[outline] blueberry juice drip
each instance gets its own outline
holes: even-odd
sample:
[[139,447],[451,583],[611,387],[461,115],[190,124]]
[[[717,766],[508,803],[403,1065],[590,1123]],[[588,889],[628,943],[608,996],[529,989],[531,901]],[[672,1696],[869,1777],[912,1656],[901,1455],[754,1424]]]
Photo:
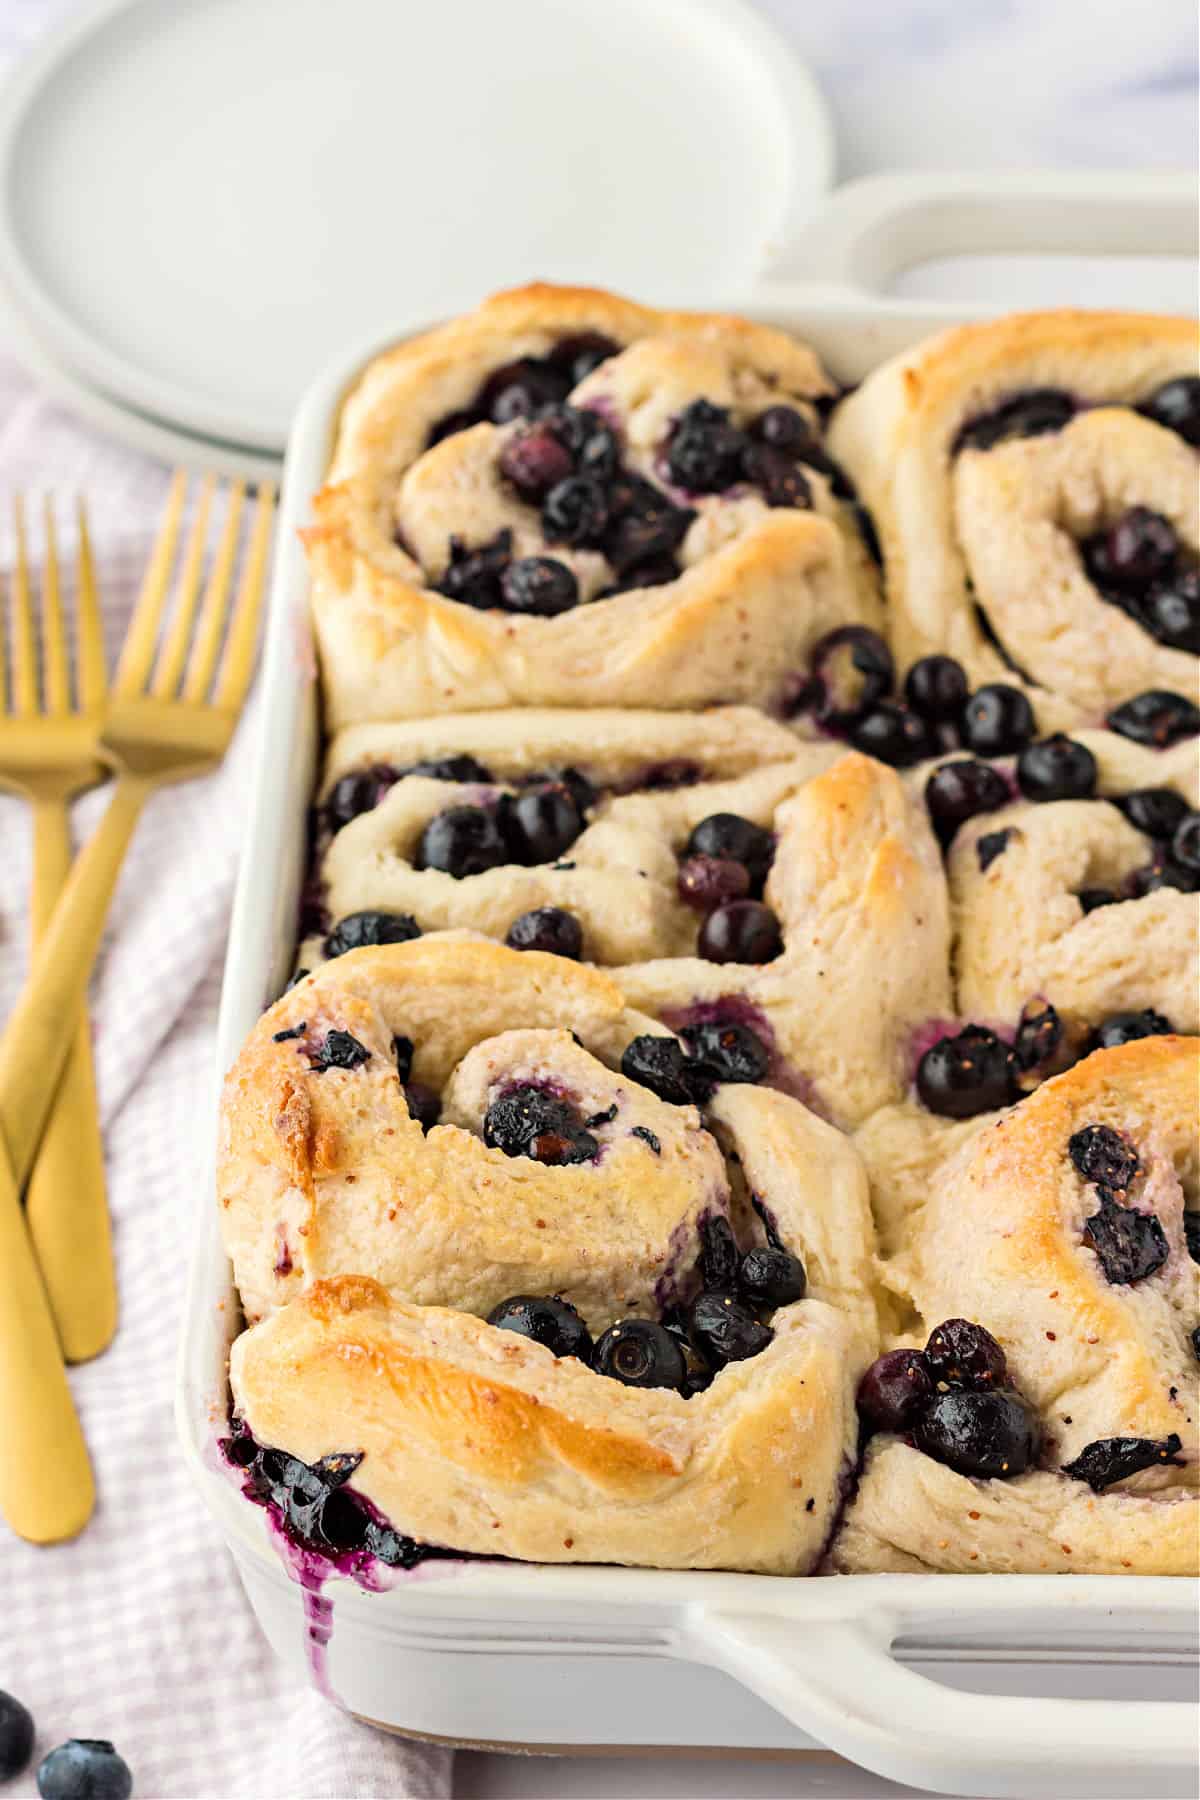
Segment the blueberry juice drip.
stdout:
[[[314,1534],[321,1532],[323,1501],[311,1499],[311,1482],[320,1480],[323,1467],[340,1463],[356,1466],[357,1458],[328,1458],[311,1467],[294,1458],[259,1445],[239,1419],[234,1419],[229,1436],[217,1443],[222,1466],[237,1480],[244,1496],[265,1511],[270,1535],[286,1572],[302,1591],[306,1654],[313,1685],[323,1696],[340,1705],[328,1674],[328,1649],[333,1633],[333,1600],[323,1590],[334,1575],[351,1580],[366,1592],[381,1593],[429,1561],[468,1561],[468,1554],[418,1542],[400,1535],[366,1496],[354,1490],[336,1471],[330,1477],[324,1500],[336,1495],[341,1535],[360,1541],[339,1544],[306,1536],[296,1522],[300,1517]],[[297,1485],[285,1493],[289,1472],[295,1475]],[[270,1476],[263,1471],[265,1458],[273,1459]]]

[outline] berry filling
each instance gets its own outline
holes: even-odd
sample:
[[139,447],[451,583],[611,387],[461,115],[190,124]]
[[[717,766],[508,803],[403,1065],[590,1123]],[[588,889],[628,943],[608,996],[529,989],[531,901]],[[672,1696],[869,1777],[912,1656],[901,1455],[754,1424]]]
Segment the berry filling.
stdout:
[[988,1028],[971,1025],[955,1036],[943,1036],[922,1055],[917,1069],[916,1084],[919,1097],[928,1110],[941,1116],[964,1119],[1005,1106],[1017,1098],[1016,1059],[1013,1049]]
[[1110,729],[1134,742],[1154,748],[1164,748],[1182,739],[1200,734],[1200,708],[1187,699],[1166,690],[1149,690],[1119,705],[1108,714],[1106,724]]
[[1096,1028],[1090,1047],[1094,1049],[1109,1049],[1146,1037],[1172,1034],[1174,1028],[1167,1018],[1153,1009],[1148,1008],[1138,1011],[1124,1011],[1109,1016]]
[[697,946],[699,956],[711,962],[761,965],[772,961],[782,954],[784,946],[778,918],[768,906],[754,900],[736,900],[718,907],[708,915],[700,929]]
[[951,445],[951,456],[965,449],[986,450],[1009,438],[1023,438],[1059,431],[1074,417],[1077,407],[1071,396],[1059,389],[1045,388],[1025,391],[966,421],[959,429]]
[[516,1333],[545,1346],[557,1357],[573,1356],[585,1362],[590,1360],[593,1348],[591,1335],[575,1307],[558,1296],[546,1297],[519,1295],[510,1298],[497,1305],[488,1315],[487,1323],[495,1328]]
[[600,1143],[586,1128],[581,1114],[570,1102],[530,1083],[515,1086],[490,1105],[484,1118],[483,1139],[488,1148],[497,1148],[510,1157],[527,1157],[552,1167],[596,1160]]
[[988,764],[974,759],[945,763],[931,774],[925,785],[925,802],[935,832],[944,849],[951,843],[959,827],[969,819],[982,813],[998,810],[1009,803],[1010,795],[1007,781]]
[[370,1053],[364,1045],[351,1034],[339,1029],[330,1029],[321,1044],[309,1046],[307,1050],[311,1069],[318,1073],[334,1068],[345,1070],[354,1070],[370,1059]]
[[403,943],[421,937],[421,929],[411,915],[365,910],[348,915],[339,921],[324,940],[325,957],[332,959],[361,947]]
[[595,1345],[592,1364],[597,1373],[631,1386],[642,1388],[663,1387],[682,1392],[687,1382],[688,1371],[683,1349],[675,1335],[661,1325],[646,1319],[631,1318],[618,1321],[605,1331]]
[[504,941],[511,948],[523,951],[533,950],[579,961],[583,953],[583,932],[578,919],[570,911],[547,905],[521,914],[511,923]]
[[1083,541],[1081,548],[1084,564],[1101,598],[1122,609],[1156,640],[1170,647],[1200,654],[1200,572],[1184,550],[1171,523],[1164,515],[1144,506],[1131,507],[1107,530]]
[[1116,1437],[1097,1440],[1087,1445],[1073,1461],[1062,1465],[1062,1473],[1084,1482],[1096,1493],[1147,1468],[1158,1466],[1183,1466],[1183,1460],[1178,1454],[1182,1447],[1180,1436],[1173,1433],[1161,1440],[1132,1437]]
[[432,428],[428,440],[431,445],[459,431],[486,420],[499,424],[538,413],[542,408],[563,403],[570,391],[599,365],[618,352],[621,346],[599,332],[582,332],[565,337],[543,358],[522,358],[499,367],[486,380],[473,400],[465,407],[443,417]]
[[1040,1448],[1040,1430],[1034,1409],[1008,1385],[1007,1362],[1000,1344],[984,1328],[969,1321],[953,1318],[932,1331],[924,1352],[913,1350],[888,1351],[866,1370],[858,1391],[858,1408],[866,1429],[909,1434],[918,1449],[957,1472],[974,1478],[1011,1478],[1034,1464]]
[[1139,407],[1139,411],[1155,422],[1176,433],[1194,447],[1200,447],[1200,377],[1189,375],[1170,379],[1155,390]]

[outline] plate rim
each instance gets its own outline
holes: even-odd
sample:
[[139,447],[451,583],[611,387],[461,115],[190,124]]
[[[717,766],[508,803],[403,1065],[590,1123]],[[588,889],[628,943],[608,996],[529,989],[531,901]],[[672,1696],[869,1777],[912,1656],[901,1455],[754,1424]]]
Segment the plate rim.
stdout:
[[[88,330],[43,280],[36,264],[23,253],[11,210],[15,154],[37,102],[60,68],[123,16],[156,0],[94,0],[47,31],[18,61],[0,87],[0,282],[29,332],[51,351],[60,368],[65,364],[91,393],[125,413],[146,416],[167,430],[212,439],[281,459],[286,445],[287,424],[256,425],[250,417],[228,412],[229,397],[213,407],[193,388],[147,370]],[[761,77],[778,94],[790,158],[776,219],[764,234],[763,248],[754,265],[741,272],[733,285],[750,289],[768,277],[770,267],[833,185],[835,141],[830,107],[810,67],[775,23],[745,0],[671,0],[672,9],[686,10],[690,32],[708,23],[739,34],[746,42]]]

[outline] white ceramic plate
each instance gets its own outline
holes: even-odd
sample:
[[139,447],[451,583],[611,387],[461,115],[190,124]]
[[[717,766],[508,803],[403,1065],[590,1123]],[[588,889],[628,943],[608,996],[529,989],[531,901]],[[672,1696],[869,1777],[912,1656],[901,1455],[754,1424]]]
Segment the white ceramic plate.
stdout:
[[341,345],[403,317],[445,316],[489,288],[537,275],[607,284],[661,302],[686,292],[694,303],[751,287],[830,181],[831,132],[819,93],[784,41],[742,0],[313,0],[108,0],[49,39],[18,71],[0,99],[0,282],[44,349],[86,388],[169,427],[278,454],[310,373]]

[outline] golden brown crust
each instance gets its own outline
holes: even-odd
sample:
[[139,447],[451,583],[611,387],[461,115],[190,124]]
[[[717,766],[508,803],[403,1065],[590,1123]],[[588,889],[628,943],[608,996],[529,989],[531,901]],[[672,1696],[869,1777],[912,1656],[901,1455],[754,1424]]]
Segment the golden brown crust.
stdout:
[[[833,1558],[838,1569],[902,1568],[1180,1572],[1196,1567],[1197,1405],[1195,1358],[1189,1337],[1199,1314],[1200,1272],[1188,1253],[1183,1230],[1184,1204],[1196,1205],[1200,1040],[1156,1036],[1095,1053],[1007,1112],[923,1135],[925,1154],[911,1144],[917,1125],[879,1115],[858,1138],[873,1178],[885,1182],[908,1153],[914,1174],[907,1212],[889,1217],[881,1278],[908,1317],[903,1339],[919,1343],[945,1317],[965,1317],[989,1329],[1005,1350],[1011,1382],[1038,1410],[1044,1435],[1041,1469],[1010,1481],[971,1481],[896,1443],[879,1440]],[[1156,1215],[1167,1247],[1166,1262],[1135,1282],[1110,1280],[1085,1228],[1105,1198],[1080,1172],[1070,1149],[1072,1136],[1094,1125],[1114,1130],[1137,1152],[1138,1174],[1116,1203]],[[1180,1456],[1108,1485],[1099,1495],[1062,1470],[1098,1439],[1129,1437],[1163,1441],[1175,1435]]]
[[[890,634],[902,669],[927,652],[948,652],[964,664],[973,687],[990,680],[1026,686],[1044,731],[1095,723],[1117,703],[1154,686],[1196,697],[1195,659],[1155,643],[1140,627],[1097,598],[1081,567],[1075,541],[1136,502],[1166,512],[1193,553],[1197,546],[1194,454],[1176,435],[1128,410],[1169,377],[1195,372],[1198,341],[1194,321],[1140,315],[1062,311],[1015,316],[941,333],[876,370],[833,415],[829,446],[853,477],[875,520],[885,551]],[[960,427],[1024,390],[1048,387],[1064,390],[1088,408],[1059,432],[951,454]],[[975,604],[981,603],[1011,660],[1003,660],[980,624]]]
[[431,425],[468,403],[490,371],[521,356],[541,356],[566,334],[595,329],[631,349],[595,370],[574,393],[580,405],[595,405],[625,431],[625,460],[640,473],[663,480],[655,459],[672,416],[701,394],[746,412],[780,400],[806,408],[832,386],[811,352],[781,332],[722,315],[654,312],[608,295],[538,285],[489,300],[476,312],[376,359],[346,404],[329,483],[314,500],[314,524],[304,535],[313,572],[313,600],[331,724],[513,705],[695,707],[718,701],[774,702],[824,632],[851,619],[878,620],[877,583],[852,518],[823,475],[812,475],[813,510],[769,509],[752,494],[692,496],[697,516],[680,551],[685,570],[676,581],[594,599],[615,577],[599,552],[550,548],[575,571],[585,603],[552,619],[474,608],[433,592],[454,536],[476,545],[509,528],[519,556],[543,549],[536,517],[496,476],[498,448],[515,426],[477,425],[425,450]]

